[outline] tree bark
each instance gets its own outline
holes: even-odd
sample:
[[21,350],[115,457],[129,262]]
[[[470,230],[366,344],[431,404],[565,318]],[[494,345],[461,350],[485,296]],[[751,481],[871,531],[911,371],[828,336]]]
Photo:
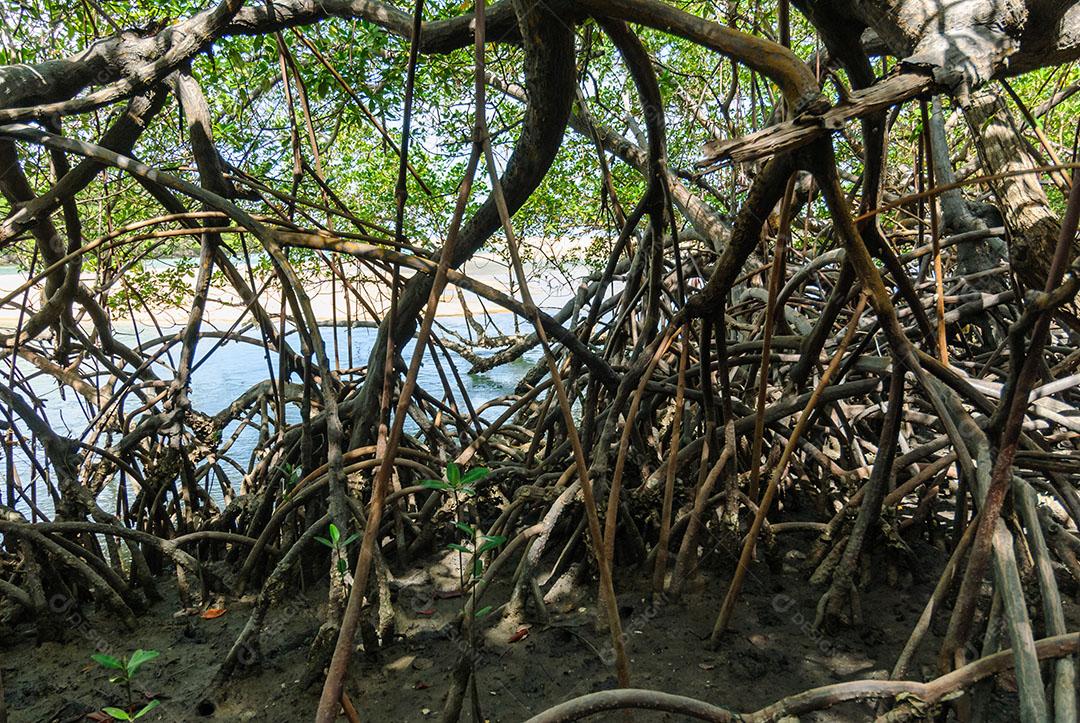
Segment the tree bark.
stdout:
[[[1025,173],[998,179],[989,183],[999,200],[1005,223],[1010,235],[1009,254],[1012,267],[1023,286],[1035,290],[1043,286],[1052,261],[1061,224],[1050,206],[1037,174]],[[1003,97],[992,89],[987,88],[974,93],[963,107],[984,170],[991,175],[1019,172],[1035,168],[1037,164],[1019,139],[1010,111]]]

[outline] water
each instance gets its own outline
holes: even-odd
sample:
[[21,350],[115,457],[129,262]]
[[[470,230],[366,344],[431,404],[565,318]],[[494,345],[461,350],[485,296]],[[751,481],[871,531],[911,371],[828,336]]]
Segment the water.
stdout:
[[[190,397],[193,409],[209,415],[217,414],[253,385],[268,378],[267,361],[262,347],[232,340],[214,348],[217,339],[202,339],[194,356],[197,366],[192,375]],[[451,350],[449,354],[459,371],[465,389],[476,408],[491,399],[511,393],[523,374],[539,359],[540,351],[535,348],[518,360],[481,374],[467,374],[470,364]],[[55,430],[67,436],[79,437],[94,413],[77,394],[68,389],[62,393],[51,377],[39,375],[30,382],[34,392],[44,403],[46,419]],[[37,505],[45,514],[52,515],[52,501],[40,479],[32,476],[30,460],[16,446],[13,466],[24,486],[33,478],[37,484]],[[341,367],[349,366],[349,330],[343,327],[324,327],[322,332],[331,366],[335,364],[334,340],[336,336]],[[226,454],[242,468],[247,468],[258,439],[258,430],[250,426],[243,430]],[[359,327],[351,329],[353,365],[365,366],[377,332],[372,328]],[[428,353],[419,371],[417,384],[433,395],[443,398],[443,386],[437,370]],[[452,317],[437,320],[440,324],[468,340],[471,336],[463,318]],[[501,328],[488,330],[489,335],[512,332],[513,317],[507,313],[491,316]],[[460,411],[467,412],[461,394],[443,356],[441,361]],[[223,461],[219,466],[238,490],[241,474],[235,466]],[[99,497],[99,503],[107,511],[115,506],[115,489],[105,489]],[[138,343],[134,330],[117,331],[117,339],[133,347]],[[160,336],[153,327],[139,329],[138,337],[144,343]],[[173,374],[169,367],[159,364],[154,368],[162,379],[170,380]],[[135,411],[141,402],[132,394],[125,401],[126,411]],[[228,441],[240,422],[233,422],[224,428],[222,439]],[[294,405],[287,409],[288,422],[299,422],[299,411]],[[18,371],[28,375],[37,370],[22,360],[18,360]],[[276,378],[278,371],[277,354],[271,351],[270,362]],[[410,341],[403,353],[406,362],[411,359],[414,343]],[[20,499],[17,508],[29,517],[30,506]],[[294,332],[287,339],[294,349],[300,348]],[[220,486],[215,484],[211,495],[221,502]],[[493,419],[501,410],[486,411],[483,416]],[[171,347],[173,361],[177,358],[180,346]],[[163,330],[167,336],[177,333],[180,327]],[[494,352],[474,347],[477,354],[486,355]],[[10,370],[4,363],[0,371],[6,375]],[[6,461],[0,458],[0,466],[6,466]],[[6,468],[0,478],[8,477]],[[447,335],[436,328],[436,334]],[[247,334],[257,336],[255,329]],[[301,381],[294,376],[290,381]]]

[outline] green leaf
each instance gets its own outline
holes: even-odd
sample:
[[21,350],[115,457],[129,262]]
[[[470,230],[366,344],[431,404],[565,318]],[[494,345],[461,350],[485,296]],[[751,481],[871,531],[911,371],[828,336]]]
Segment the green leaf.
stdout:
[[348,566],[347,561],[343,558],[339,558],[337,562],[337,567],[339,574],[344,575],[348,570]]
[[446,479],[450,484],[451,486],[456,487],[461,483],[461,472],[459,466],[453,462],[448,462],[445,471]]
[[452,543],[447,545],[449,549],[465,554],[471,554],[472,551],[469,548],[457,543]]
[[484,566],[482,558],[477,557],[473,563],[473,575],[476,579],[482,577]]
[[130,658],[127,663],[127,673],[129,677],[133,677],[142,665],[159,656],[159,651],[153,650],[147,650],[137,649]]
[[340,539],[340,532],[334,523],[330,523],[329,528],[330,539],[333,541],[333,546],[337,546]]
[[471,537],[475,536],[476,532],[474,528],[466,523],[459,521],[454,523],[456,527],[467,535]]
[[353,543],[360,537],[360,533],[353,533],[342,542],[340,546],[342,547],[346,547]]
[[132,720],[131,716],[126,711],[113,707],[106,707],[102,710],[116,720],[123,720],[128,721]]
[[474,617],[476,618],[480,618],[485,616],[491,612],[493,608],[491,605],[488,605],[475,612]]
[[450,485],[444,481],[431,479],[421,480],[420,485],[426,488],[436,490],[444,491],[452,489]]
[[462,479],[463,484],[472,484],[485,478],[489,474],[490,470],[485,467],[478,467],[470,470],[466,473]]
[[501,536],[484,536],[484,542],[477,548],[477,553],[480,554],[499,546],[503,544],[506,540],[506,538]]
[[326,538],[319,536],[315,536],[315,540],[331,548],[335,547],[334,543],[330,540]]
[[134,715],[133,719],[137,719],[141,717],[160,705],[160,701],[155,699],[150,702]]
[[462,486],[460,489],[461,492],[469,496],[475,496],[476,492],[475,488],[468,486]]
[[99,653],[91,655],[92,659],[104,667],[111,669],[124,670],[124,665],[120,660],[112,656],[102,653]]
[[282,472],[287,482],[295,482],[298,470],[295,466],[287,463],[278,464],[278,469]]

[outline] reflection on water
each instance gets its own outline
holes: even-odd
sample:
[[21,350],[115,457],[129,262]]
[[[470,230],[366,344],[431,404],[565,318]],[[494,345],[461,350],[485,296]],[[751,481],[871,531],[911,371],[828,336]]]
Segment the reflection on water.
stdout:
[[[199,344],[195,357],[197,367],[192,375],[190,399],[195,410],[212,415],[222,410],[253,385],[268,378],[266,355],[261,347],[253,344],[231,341],[215,347],[216,339],[203,339]],[[62,394],[51,378],[40,375],[32,379],[31,387],[43,403],[46,417],[52,427],[63,434],[74,437],[81,434],[94,413],[80,396],[67,389]],[[447,352],[458,368],[466,391],[477,408],[490,399],[510,393],[528,368],[539,359],[539,351],[534,349],[517,361],[481,374],[467,375],[470,364],[452,351]],[[30,462],[16,446],[14,468],[25,487],[32,478],[36,481],[37,507],[47,514],[52,514],[52,501],[40,478],[33,474]],[[343,367],[349,364],[349,329],[326,327],[322,331],[330,364],[334,364],[336,355]],[[258,430],[250,426],[242,431],[226,455],[246,469],[258,439]],[[365,365],[377,333],[375,329],[358,327],[351,330],[352,362],[357,366]],[[428,354],[419,372],[418,384],[428,392],[442,398],[442,381]],[[117,339],[129,345],[144,344],[159,336],[157,329],[143,329],[117,333]],[[469,340],[472,336],[462,318],[439,319],[441,325]],[[461,393],[440,352],[440,361],[446,371],[457,405],[465,411]],[[115,489],[105,489],[98,499],[102,507],[108,511],[115,507]],[[219,465],[237,489],[241,474],[236,467],[225,462]],[[492,317],[507,328],[487,332],[493,335],[512,331],[512,317],[500,314]],[[142,401],[130,394],[124,402],[128,413],[138,409]],[[174,375],[168,366],[156,365],[155,370],[165,381]],[[28,377],[37,370],[20,359],[17,368]],[[222,440],[229,440],[240,422],[234,422],[224,429]],[[288,422],[299,422],[299,411],[292,405],[287,412]],[[276,377],[278,369],[277,354],[271,351],[270,363]],[[414,345],[411,341],[404,350],[405,360],[411,359]],[[299,349],[298,338],[293,334],[287,338],[294,349]],[[171,348],[171,360],[176,360],[180,348],[178,343]],[[220,485],[214,484],[212,496],[221,501]],[[165,329],[166,335],[180,334],[182,328]],[[22,502],[18,508],[29,517],[29,506]],[[473,347],[476,354],[487,355],[493,351]],[[489,410],[483,416],[497,415],[500,410]],[[98,440],[98,446],[108,446],[106,440]],[[1,479],[8,478],[5,470]]]

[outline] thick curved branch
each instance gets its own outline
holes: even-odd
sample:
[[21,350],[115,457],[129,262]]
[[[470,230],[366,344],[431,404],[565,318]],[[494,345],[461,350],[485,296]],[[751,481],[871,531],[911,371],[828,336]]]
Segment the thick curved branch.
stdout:
[[[43,118],[52,114],[86,112],[148,87],[205,49],[216,39],[232,35],[265,35],[288,27],[309,24],[333,17],[366,20],[406,39],[411,36],[411,17],[388,4],[374,0],[288,0],[256,4],[242,9],[240,0],[228,0],[219,6],[146,36],[130,30],[99,40],[73,56],[31,65],[18,64],[0,67],[0,109],[0,122]],[[427,53],[446,53],[471,43],[472,14],[423,24],[421,51]],[[520,41],[515,16],[509,2],[500,2],[488,11],[489,41]],[[107,83],[113,84],[75,100],[70,100],[87,87]]]
[[594,15],[610,17],[644,25],[679,36],[725,55],[761,73],[775,82],[794,111],[800,112],[819,98],[818,82],[813,71],[789,49],[779,44],[741,32],[691,14],[656,0],[577,0],[575,5]]
[[[512,216],[525,203],[544,179],[561,145],[573,101],[575,84],[575,55],[573,31],[559,18],[554,17],[546,6],[532,8],[541,18],[525,36],[525,85],[528,99],[523,128],[501,179],[508,211]],[[395,348],[399,348],[415,333],[419,312],[427,301],[434,276],[424,273],[411,278],[399,298],[393,328],[385,321],[381,326],[369,359],[368,373],[360,393],[349,402],[355,419],[362,423],[354,425],[352,446],[359,444],[365,432],[364,428],[376,408],[383,378],[387,340],[393,336]],[[474,254],[501,225],[494,197],[489,197],[462,228],[449,267],[456,269]]]
[[[24,90],[23,85],[33,87],[24,68],[16,66],[15,79],[8,79],[5,74],[12,66],[0,69],[0,116],[0,123],[34,119],[47,119],[53,116],[91,111],[155,85],[185,62],[209,46],[242,5],[242,0],[225,0],[215,7],[163,32],[168,37],[139,38],[130,34],[121,35],[112,60],[119,79],[105,87],[76,99],[42,103],[21,107],[10,107],[15,103],[4,94]],[[80,84],[73,92],[77,92],[91,83],[102,83],[111,79],[104,68],[96,75],[77,72],[77,66],[68,66],[59,74],[75,76],[61,81],[66,90]],[[16,102],[33,102],[33,96],[24,93]],[[46,96],[56,96],[55,90],[47,86],[41,89]]]

